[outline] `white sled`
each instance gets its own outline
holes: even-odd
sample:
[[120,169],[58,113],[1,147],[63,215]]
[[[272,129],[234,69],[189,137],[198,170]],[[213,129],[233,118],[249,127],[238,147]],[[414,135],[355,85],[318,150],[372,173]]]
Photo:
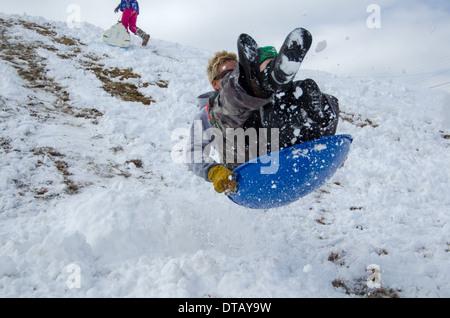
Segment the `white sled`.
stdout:
[[103,33],[102,38],[103,43],[110,45],[124,48],[128,48],[130,45],[131,36],[121,22],[119,20],[119,22]]

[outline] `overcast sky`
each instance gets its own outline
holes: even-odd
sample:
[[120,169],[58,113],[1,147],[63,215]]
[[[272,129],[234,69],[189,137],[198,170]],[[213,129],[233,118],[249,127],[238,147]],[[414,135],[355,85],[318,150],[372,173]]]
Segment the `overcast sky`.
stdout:
[[[240,33],[249,33],[261,46],[273,45],[279,48],[286,35],[293,29],[300,26],[309,29],[314,38],[313,46],[304,64],[309,69],[317,69],[339,74],[364,76],[391,77],[413,79],[429,86],[440,85],[450,91],[450,0],[338,0],[279,0],[275,1],[261,0],[229,0],[225,2],[216,0],[139,0],[141,11],[137,24],[155,38],[204,49],[212,52],[224,49],[236,52],[236,40]],[[91,23],[106,29],[112,25],[120,18],[120,14],[114,14],[113,10],[120,0],[17,0],[2,2],[0,9],[2,13],[26,14],[36,16],[42,16],[51,20],[66,21],[75,13],[67,10],[72,5],[76,5],[80,10],[81,21]]]

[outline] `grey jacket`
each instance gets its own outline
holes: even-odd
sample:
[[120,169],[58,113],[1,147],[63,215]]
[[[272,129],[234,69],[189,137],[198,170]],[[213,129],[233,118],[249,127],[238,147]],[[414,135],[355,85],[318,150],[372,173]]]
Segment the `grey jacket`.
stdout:
[[207,107],[209,100],[216,92],[210,92],[199,96],[198,101],[200,109],[200,112],[195,116],[194,121],[191,126],[190,135],[190,144],[186,153],[187,156],[186,161],[188,168],[198,176],[209,182],[208,173],[211,168],[219,164],[219,163],[211,158],[209,154],[206,156],[207,151],[213,151],[213,149],[209,149],[214,143],[214,135],[207,132],[211,132],[212,128],[208,115]]
[[[237,158],[235,154],[242,150],[234,147],[229,149],[226,148],[226,130],[240,128],[256,110],[258,110],[271,101],[271,99],[263,99],[249,96],[239,84],[239,66],[230,74],[225,77],[222,82],[222,89],[218,92],[212,92],[204,94],[198,97],[200,112],[197,114],[191,127],[190,140],[190,148],[187,152],[187,165],[192,172],[208,181],[208,173],[211,168],[220,164],[224,164],[231,170],[245,162],[227,163],[225,158]],[[227,156],[227,153],[233,153],[233,156]]]

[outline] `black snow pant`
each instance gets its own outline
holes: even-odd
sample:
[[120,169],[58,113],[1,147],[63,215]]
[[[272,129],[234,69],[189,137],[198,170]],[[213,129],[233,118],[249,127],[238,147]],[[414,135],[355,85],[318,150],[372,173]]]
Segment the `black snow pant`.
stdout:
[[290,88],[282,92],[275,95],[273,101],[267,104],[259,110],[254,112],[247,121],[243,124],[244,129],[255,128],[278,129],[278,140],[272,140],[274,136],[268,132],[267,153],[335,134],[337,129],[339,114],[339,104],[336,97],[322,93],[315,82],[310,79],[306,80],[293,82]]

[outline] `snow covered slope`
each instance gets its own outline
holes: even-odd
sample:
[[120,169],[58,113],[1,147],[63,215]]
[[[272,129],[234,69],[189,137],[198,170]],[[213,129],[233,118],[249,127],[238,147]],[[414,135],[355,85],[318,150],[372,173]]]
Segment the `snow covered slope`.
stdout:
[[[147,48],[140,48],[138,38],[132,37],[133,47],[127,50],[105,46],[99,41],[103,30],[87,24],[78,29],[69,29],[64,23],[50,22],[41,18],[0,14],[0,297],[377,297],[450,297],[450,159],[449,98],[436,91],[425,90],[403,83],[362,78],[348,78],[302,69],[298,78],[314,78],[325,91],[339,98],[342,110],[338,133],[351,134],[354,140],[349,158],[330,183],[309,196],[285,208],[265,211],[248,210],[233,204],[229,199],[214,192],[213,187],[188,171],[180,161],[180,147],[197,110],[196,96],[210,90],[205,73],[206,61],[213,53],[153,39]],[[381,289],[369,289],[367,266],[377,264],[381,271]]]

